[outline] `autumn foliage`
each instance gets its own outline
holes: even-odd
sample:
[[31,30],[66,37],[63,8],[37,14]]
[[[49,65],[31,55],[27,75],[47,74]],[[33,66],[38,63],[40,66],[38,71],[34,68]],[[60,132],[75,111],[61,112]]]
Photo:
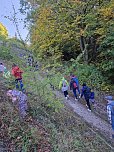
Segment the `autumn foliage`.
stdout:
[[56,66],[56,64],[65,61],[69,61],[72,59],[78,60],[79,63],[92,64],[96,66],[98,70],[100,70],[107,78],[113,82],[114,66],[114,50],[114,20],[113,22],[114,16],[114,0],[88,0],[84,1],[80,0],[54,0],[50,1],[46,0],[41,1],[41,0],[34,1],[34,6],[33,1],[29,0],[33,8],[28,17],[28,19],[32,19],[32,23],[30,27],[31,33],[31,43],[32,49],[40,60],[44,62],[46,65],[48,64],[52,66]]

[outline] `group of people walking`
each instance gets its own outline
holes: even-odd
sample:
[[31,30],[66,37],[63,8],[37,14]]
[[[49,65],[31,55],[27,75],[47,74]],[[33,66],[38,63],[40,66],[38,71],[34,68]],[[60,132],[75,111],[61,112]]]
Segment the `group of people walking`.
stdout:
[[[65,77],[62,78],[59,84],[59,89],[61,89],[64,94],[65,98],[68,99],[69,99],[69,90],[72,90],[73,91],[74,99],[77,101],[84,96],[86,103],[87,108],[88,106],[88,111],[91,112],[91,103],[95,104],[94,103],[95,101],[94,97],[95,95],[93,90],[92,92],[92,89],[87,86],[85,82],[84,84],[83,82],[82,87],[80,92],[80,87],[79,82],[77,76],[74,76],[72,73],[70,76],[70,80],[69,84],[66,78],[65,80]],[[112,96],[105,96],[105,100],[107,101],[107,111],[108,119],[112,127],[113,133],[114,131],[114,100]],[[112,138],[114,138],[114,132],[112,135]],[[78,91],[78,96],[77,94]]]
[[[62,93],[63,92],[66,99],[69,99],[68,89],[69,91],[69,89],[73,91],[73,93],[75,101],[79,101],[77,100],[84,96],[86,101],[86,104],[88,108],[88,111],[91,111],[90,101],[92,101],[93,104],[95,100],[94,99],[94,92],[85,84],[87,83],[83,83],[81,91],[80,90],[79,80],[78,80],[77,76],[76,76],[73,74],[71,74],[70,77],[70,83],[68,83],[68,81],[64,78],[66,77],[63,77],[59,84],[59,89],[62,89]],[[78,91],[78,96],[77,94]]]
[[[10,90],[7,91],[7,96],[9,96],[13,103],[17,103],[15,102],[18,101],[18,104],[19,114],[21,118],[25,118],[27,109],[27,98],[23,83],[22,77],[23,71],[15,64],[12,65],[11,73],[7,70],[6,66],[2,63],[0,63],[0,77],[1,75],[6,78],[10,78],[11,74],[14,76],[15,80],[15,85],[16,89]],[[73,74],[71,74],[70,77],[70,81],[69,83],[65,77],[64,76],[61,80],[59,84],[59,89],[61,89],[64,94],[65,98],[68,99],[69,99],[69,90],[72,90],[74,97],[75,101],[77,101],[84,96],[86,102],[86,106],[87,106],[89,112],[91,112],[91,106],[90,102],[93,103],[95,102],[94,95],[95,97],[94,91],[90,90],[92,89],[85,84],[87,83],[83,83],[82,86],[81,90],[79,82],[78,77]],[[113,131],[114,129],[114,101],[112,96],[106,96],[105,98],[107,101],[107,110],[108,118],[112,126]],[[28,65],[34,67],[33,63],[32,65],[33,59],[30,55],[28,58]],[[36,68],[37,70],[38,66],[36,63]],[[112,136],[114,139],[114,134]],[[77,94],[78,91],[78,96]]]
[[0,63],[0,72],[1,76],[2,76],[9,79],[12,73],[13,77],[14,75],[15,81],[15,85],[16,89],[10,90],[7,91],[7,96],[10,98],[12,102],[18,110],[20,118],[21,119],[26,118],[24,117],[28,114],[26,113],[27,107],[27,97],[25,93],[24,85],[23,84],[22,77],[23,71],[15,64],[12,65],[11,73],[10,75],[10,71],[7,70],[6,66],[2,63]]
[[33,59],[35,58],[31,55],[30,54],[27,58],[27,65],[33,67],[34,67],[34,71],[37,71],[39,69],[38,62]]
[[6,67],[3,63],[0,63],[0,75],[4,77],[9,79],[11,77],[11,73],[15,78],[16,89],[21,89],[19,90],[23,91],[23,86],[22,77],[23,71],[15,64],[12,65],[12,69],[10,74],[10,70],[9,72]]
[[[21,70],[19,66],[14,63],[13,63],[12,67],[11,72],[7,70],[6,66],[2,63],[0,63],[0,78],[1,76],[5,78],[10,79],[11,75],[15,78],[15,89],[12,89],[11,91],[11,89],[7,91],[7,95],[12,101],[12,102],[18,109],[19,114],[20,118],[23,118],[21,119],[25,118],[26,114],[27,114],[26,112],[28,108],[27,103],[27,98],[26,91],[24,87],[23,81],[23,77],[22,76],[24,72]],[[29,55],[27,58],[27,65],[34,68],[34,71],[38,70],[38,62],[35,62],[33,56]]]

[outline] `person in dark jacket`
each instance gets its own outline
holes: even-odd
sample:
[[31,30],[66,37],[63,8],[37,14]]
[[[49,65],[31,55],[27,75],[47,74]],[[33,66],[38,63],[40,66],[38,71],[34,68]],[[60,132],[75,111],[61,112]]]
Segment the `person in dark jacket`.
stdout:
[[38,71],[39,68],[37,60],[34,64],[34,70],[37,71]]
[[91,111],[91,108],[89,100],[90,98],[91,93],[91,89],[87,86],[86,87],[86,83],[83,83],[82,88],[81,98],[83,95],[85,99],[88,107],[88,111],[92,112]]

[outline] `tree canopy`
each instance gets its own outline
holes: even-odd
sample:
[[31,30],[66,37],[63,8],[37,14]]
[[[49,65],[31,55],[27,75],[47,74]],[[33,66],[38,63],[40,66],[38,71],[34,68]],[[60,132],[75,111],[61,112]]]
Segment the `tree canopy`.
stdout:
[[[47,60],[50,65],[54,65],[63,61],[68,61],[72,59],[79,59],[78,61],[85,64],[93,64],[105,75],[114,82],[113,76],[114,72],[114,26],[114,1],[112,0],[54,0],[38,0],[34,1],[28,0],[32,7],[33,6],[32,10],[27,18],[30,18],[31,23],[30,29],[31,33],[30,38],[31,36],[31,45],[33,50],[39,58],[47,64]],[[25,0],[20,0],[23,1]]]

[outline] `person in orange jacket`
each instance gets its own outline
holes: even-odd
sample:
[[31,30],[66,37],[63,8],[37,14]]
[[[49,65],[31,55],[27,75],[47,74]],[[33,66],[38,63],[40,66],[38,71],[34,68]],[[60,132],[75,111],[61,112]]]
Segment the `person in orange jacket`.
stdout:
[[[23,86],[22,77],[23,71],[15,64],[13,64],[12,67],[12,75],[15,77],[16,89],[21,89],[19,90],[23,91]],[[20,83],[20,87],[19,85]]]

